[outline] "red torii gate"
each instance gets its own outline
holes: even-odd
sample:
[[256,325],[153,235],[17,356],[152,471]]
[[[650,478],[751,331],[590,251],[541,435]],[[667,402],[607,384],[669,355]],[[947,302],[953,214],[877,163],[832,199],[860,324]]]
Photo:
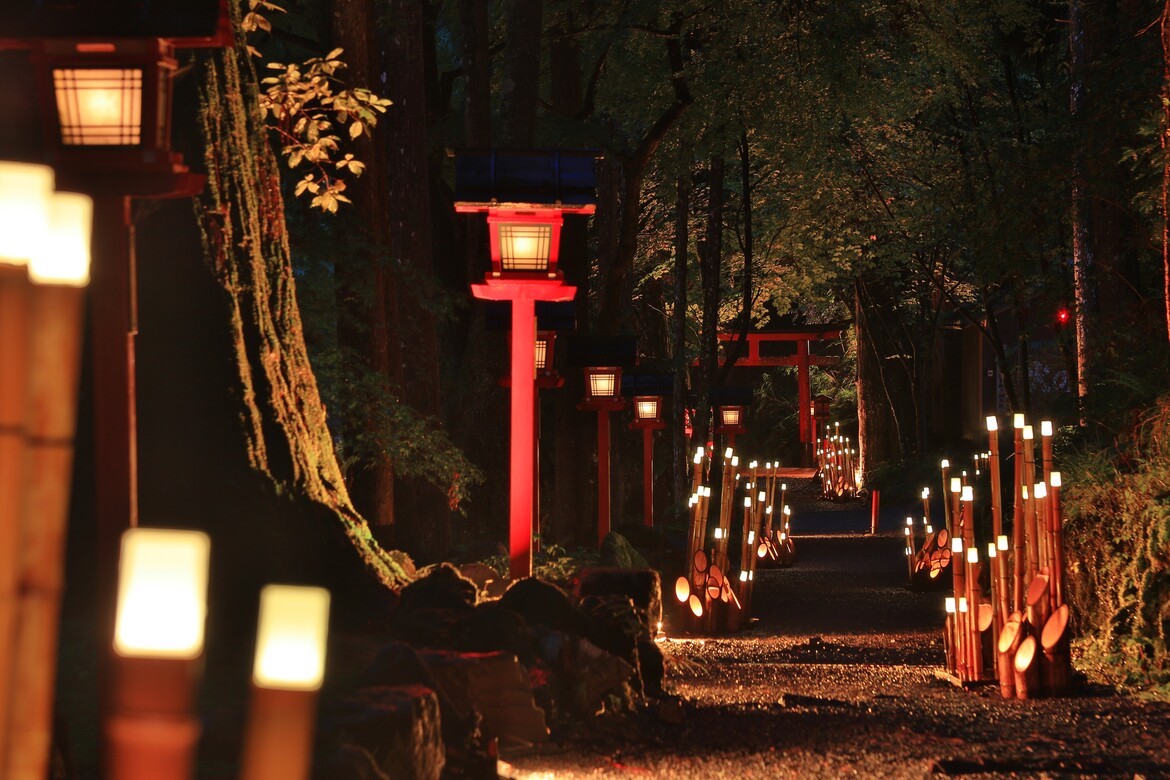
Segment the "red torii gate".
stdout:
[[[831,367],[839,363],[839,357],[810,354],[810,342],[839,340],[849,325],[843,324],[828,325],[812,325],[777,328],[743,334],[737,333],[719,333],[718,338],[724,347],[719,356],[720,365],[726,362],[726,355],[739,353],[734,365],[738,367],[766,367],[796,366],[798,370],[798,413],[800,442],[806,450],[813,444],[812,407],[809,373],[809,366]],[[746,355],[742,351],[741,342],[746,339]],[[795,353],[788,345],[795,342]]]

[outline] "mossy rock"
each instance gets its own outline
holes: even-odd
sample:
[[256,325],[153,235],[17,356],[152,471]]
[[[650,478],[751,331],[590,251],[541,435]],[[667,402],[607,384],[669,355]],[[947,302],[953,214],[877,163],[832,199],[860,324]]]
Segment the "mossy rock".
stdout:
[[627,569],[647,569],[651,567],[643,555],[629,543],[625,537],[615,532],[610,532],[604,539],[601,546],[599,564],[604,567],[613,567]]

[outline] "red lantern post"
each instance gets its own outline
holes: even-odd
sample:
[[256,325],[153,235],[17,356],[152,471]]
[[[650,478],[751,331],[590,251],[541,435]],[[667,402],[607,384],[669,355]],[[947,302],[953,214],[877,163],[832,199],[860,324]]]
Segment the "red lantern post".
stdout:
[[666,424],[662,417],[663,396],[648,395],[634,397],[635,420],[630,424],[630,428],[642,430],[643,437],[643,460],[644,482],[643,509],[644,526],[653,527],[653,431],[665,428]]
[[610,429],[609,412],[624,409],[626,401],[621,397],[621,367],[587,367],[585,371],[586,377],[586,399],[577,407],[584,411],[596,411],[598,415],[598,541],[599,547],[611,528],[610,453]]
[[510,575],[513,579],[531,576],[534,518],[535,397],[537,365],[536,301],[568,301],[574,298],[577,288],[565,284],[557,265],[561,224],[565,213],[591,214],[595,208],[592,204],[574,207],[534,203],[505,205],[464,201],[455,203],[456,211],[462,213],[486,213],[489,228],[492,268],[482,283],[472,285],[473,295],[481,300],[511,301],[510,515],[509,526]]

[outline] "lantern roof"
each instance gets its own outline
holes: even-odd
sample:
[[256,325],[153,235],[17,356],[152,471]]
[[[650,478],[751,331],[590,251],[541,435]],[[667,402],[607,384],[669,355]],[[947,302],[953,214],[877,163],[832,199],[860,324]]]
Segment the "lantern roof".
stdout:
[[492,209],[526,209],[555,208],[567,213],[594,213],[596,201],[596,160],[602,156],[599,150],[461,150],[455,153],[455,210],[462,212],[486,211]]
[[566,353],[568,365],[572,367],[615,366],[625,369],[633,369],[637,364],[637,337],[632,335],[608,336],[585,336],[574,334],[567,339]]
[[222,46],[231,40],[226,0],[6,0],[4,13],[0,15],[0,42],[10,45],[13,41],[3,39],[106,38],[167,38],[176,46]]

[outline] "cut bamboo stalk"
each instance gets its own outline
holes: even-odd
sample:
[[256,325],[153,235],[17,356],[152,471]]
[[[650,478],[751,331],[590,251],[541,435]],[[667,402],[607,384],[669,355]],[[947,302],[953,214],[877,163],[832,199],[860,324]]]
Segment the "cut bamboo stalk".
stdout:
[[944,626],[944,648],[946,668],[951,674],[957,674],[958,666],[958,654],[956,644],[956,623],[957,603],[954,597],[945,597],[946,615]]
[[1025,607],[1024,596],[1026,559],[1025,554],[1025,517],[1023,495],[1024,476],[1023,457],[1023,440],[1024,414],[1015,413],[1013,417],[1014,441],[1014,459],[1013,464],[1014,494],[1012,531],[1014,556],[1013,561],[1013,589],[1012,610],[1022,613]]
[[1044,625],[1051,611],[1048,598],[1048,576],[1043,574],[1037,574],[1030,583],[1027,596],[1027,609],[1026,614],[1028,623],[1038,629]]
[[1071,675],[1071,665],[1069,645],[1069,631],[1068,627],[1070,611],[1067,604],[1062,604],[1053,613],[1044,625],[1041,635],[1041,645],[1044,657],[1042,668],[1042,683],[1045,690],[1049,695],[1062,695],[1066,693],[1069,686]]
[[1052,506],[1051,519],[1054,535],[1054,560],[1052,573],[1054,581],[1052,585],[1053,603],[1056,607],[1065,603],[1064,585],[1065,575],[1065,565],[1063,523],[1063,515],[1060,498],[1062,486],[1062,477],[1061,472],[1053,471],[1050,476],[1052,491]]
[[25,441],[24,429],[27,353],[27,322],[30,287],[26,269],[0,264],[0,769],[5,765],[11,688],[19,590],[22,488]]
[[950,500],[950,483],[949,474],[950,464],[949,459],[943,459],[940,463],[940,467],[942,483],[942,500],[944,511],[944,526],[949,529],[954,529],[954,524],[952,516],[952,506]]
[[967,601],[969,608],[967,633],[968,661],[969,675],[972,680],[981,680],[983,665],[981,651],[982,644],[978,624],[980,599],[978,593],[978,553],[977,548],[971,547],[966,550],[966,573]]
[[996,646],[997,656],[997,673],[999,682],[1001,697],[1007,699],[1015,698],[1015,674],[1013,664],[1014,659],[1021,637],[1022,625],[1019,613],[1013,613],[1006,622],[998,637]]
[[1022,639],[1015,654],[1013,663],[1016,698],[1023,700],[1035,697],[1040,693],[1039,686],[1039,650],[1035,637],[1030,634]]
[[1024,450],[1024,481],[1020,489],[1025,492],[1025,525],[1027,561],[1026,566],[1026,576],[1028,583],[1039,572],[1039,553],[1037,529],[1037,511],[1034,488],[1035,476],[1033,433],[1032,425],[1025,425],[1022,433]]
[[954,595],[957,604],[956,617],[956,629],[955,634],[957,653],[957,669],[959,677],[963,680],[968,679],[968,672],[966,640],[967,633],[966,620],[966,591],[965,568],[962,564],[963,548],[963,539],[956,534],[952,539],[951,558],[952,564]]
[[6,779],[11,780],[43,780],[47,775],[51,741],[59,607],[62,593],[66,530],[72,470],[82,329],[83,288],[53,285],[33,285],[29,300],[28,361],[25,422],[26,441],[19,573],[21,586],[12,681]]

